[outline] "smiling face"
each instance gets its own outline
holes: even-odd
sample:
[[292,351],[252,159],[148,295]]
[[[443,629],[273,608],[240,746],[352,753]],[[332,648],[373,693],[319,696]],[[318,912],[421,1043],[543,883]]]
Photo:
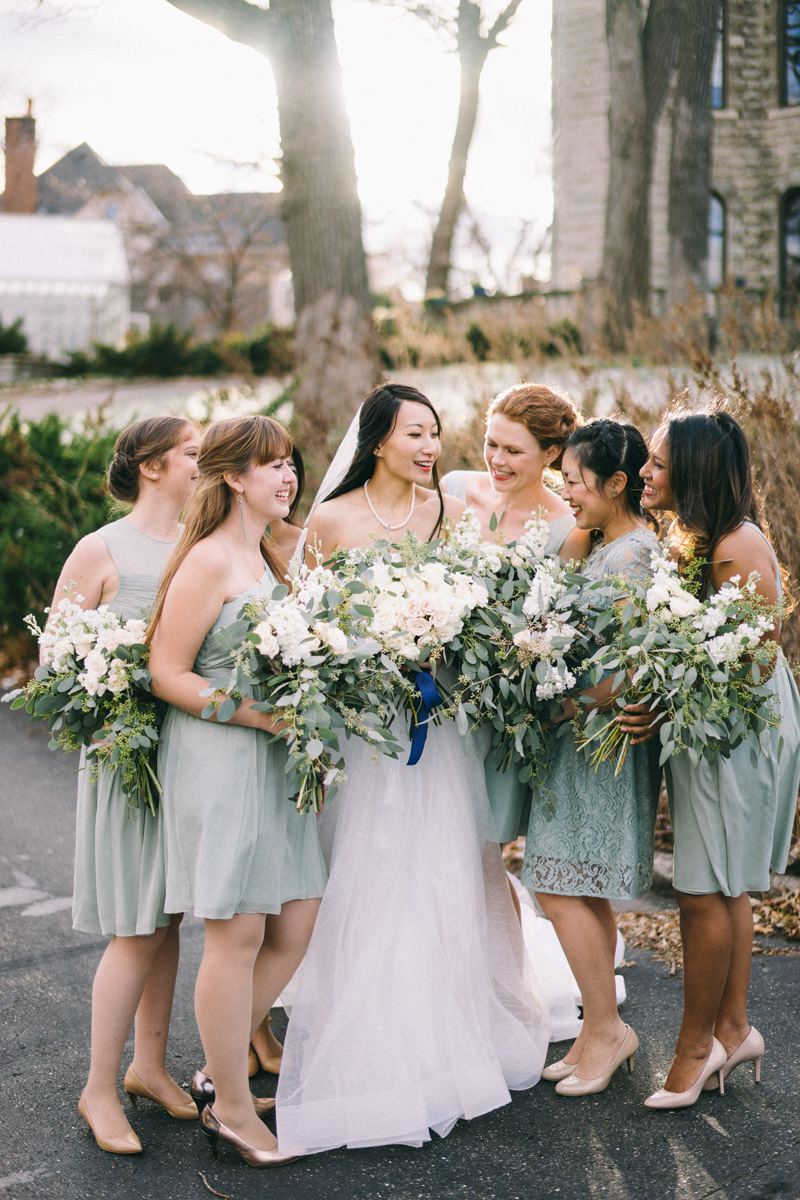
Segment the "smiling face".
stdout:
[[642,507],[648,510],[673,510],[675,503],[669,476],[669,460],[667,427],[657,429],[650,442],[647,461],[641,469],[640,474],[645,483],[642,499]]
[[254,511],[265,524],[286,517],[290,507],[290,497],[293,485],[296,489],[296,479],[290,458],[279,458],[266,463],[251,466],[241,477],[244,504]]
[[543,470],[558,457],[558,447],[554,446],[544,450],[539,442],[521,422],[509,420],[505,415],[494,413],[488,422],[484,446],[484,456],[493,486],[496,491],[508,493],[541,482]]
[[424,486],[430,486],[434,466],[441,450],[439,424],[433,412],[425,405],[415,401],[403,401],[399,407],[393,429],[376,451],[376,473],[382,466],[391,475]]
[[575,452],[568,448],[564,453],[561,468],[564,480],[564,485],[561,493],[562,497],[570,506],[578,528],[586,530],[598,529],[603,531],[615,517],[618,507],[608,488],[603,488],[601,482],[594,473],[581,465]]
[[158,459],[157,471],[162,491],[167,491],[182,504],[187,500],[197,483],[199,476],[197,462],[200,443],[200,433],[191,426],[187,426],[185,431],[179,442]]

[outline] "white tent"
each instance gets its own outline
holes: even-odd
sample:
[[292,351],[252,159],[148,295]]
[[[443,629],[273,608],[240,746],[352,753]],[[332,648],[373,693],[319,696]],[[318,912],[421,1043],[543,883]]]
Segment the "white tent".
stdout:
[[130,278],[121,229],[113,220],[94,220],[65,216],[0,214],[0,320],[6,325],[21,317],[31,351],[55,358],[63,357],[68,350],[87,350],[95,340],[116,345],[123,339],[130,325]]

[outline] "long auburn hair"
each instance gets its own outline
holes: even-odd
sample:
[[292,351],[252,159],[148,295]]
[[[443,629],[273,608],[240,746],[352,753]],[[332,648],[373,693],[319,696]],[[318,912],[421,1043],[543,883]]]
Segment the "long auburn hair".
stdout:
[[[375,452],[394,429],[400,407],[405,400],[422,404],[428,408],[436,420],[437,432],[441,433],[441,421],[431,402],[419,390],[412,386],[389,382],[374,389],[363,402],[360,414],[357,446],[353,460],[343,480],[324,500],[330,500],[360,488],[371,479],[375,469]],[[430,537],[435,537],[441,529],[444,513],[444,500],[440,485],[436,461],[432,471],[432,481],[439,500],[439,515]]]
[[[162,611],[167,591],[178,569],[194,545],[211,534],[229,514],[235,495],[223,478],[224,474],[242,475],[252,466],[264,464],[292,454],[292,441],[280,424],[270,418],[258,415],[224,419],[211,424],[203,434],[198,458],[199,482],[185,509],[183,534],[168,561],[160,583],[147,633],[147,642],[151,640]],[[260,540],[261,552],[272,572],[280,579],[287,568],[273,541],[265,533]]]
[[681,412],[670,414],[660,427],[666,431],[665,445],[670,483],[675,505],[671,537],[680,557],[684,561],[691,554],[704,561],[700,574],[702,595],[711,590],[713,557],[719,541],[746,521],[752,522],[767,536],[759,498],[756,493],[747,439],[738,422],[727,412],[721,410],[713,412]]

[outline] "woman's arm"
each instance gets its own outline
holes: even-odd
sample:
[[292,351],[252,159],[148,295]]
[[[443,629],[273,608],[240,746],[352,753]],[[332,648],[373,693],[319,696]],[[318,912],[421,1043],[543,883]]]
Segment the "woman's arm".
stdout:
[[[154,695],[198,718],[208,703],[208,697],[200,694],[209,688],[209,681],[194,671],[194,662],[206,636],[218,617],[228,590],[229,562],[223,547],[207,540],[192,548],[178,569],[167,591],[162,612],[153,636],[149,665]],[[278,732],[281,726],[266,714],[253,711],[251,698],[243,698],[229,723],[274,732]]]
[[591,537],[589,532],[576,527],[567,536],[558,551],[558,556],[565,562],[572,560],[582,562],[588,555],[591,548]]
[[[119,574],[105,542],[98,534],[93,533],[84,537],[75,547],[64,564],[56,585],[50,611],[56,609],[60,601],[65,598],[72,587],[74,601],[85,610],[96,608],[112,599],[116,594],[119,584]],[[40,652],[40,663],[45,660]]]

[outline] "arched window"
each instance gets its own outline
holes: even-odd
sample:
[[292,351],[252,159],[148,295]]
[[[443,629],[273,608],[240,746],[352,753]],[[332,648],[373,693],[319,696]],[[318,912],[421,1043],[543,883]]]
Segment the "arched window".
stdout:
[[727,105],[727,0],[720,0],[718,12],[715,50],[712,66],[711,89],[711,103],[712,109],[724,109]]
[[780,219],[780,285],[781,313],[785,316],[800,307],[800,188],[793,188],[784,195],[781,202]]
[[800,0],[780,0],[778,7],[779,20],[778,39],[779,56],[778,73],[780,94],[779,99],[782,106],[800,105]]
[[708,236],[707,277],[708,288],[712,290],[720,286],[724,280],[726,267],[726,217],[724,200],[717,194],[712,191],[709,202]]

